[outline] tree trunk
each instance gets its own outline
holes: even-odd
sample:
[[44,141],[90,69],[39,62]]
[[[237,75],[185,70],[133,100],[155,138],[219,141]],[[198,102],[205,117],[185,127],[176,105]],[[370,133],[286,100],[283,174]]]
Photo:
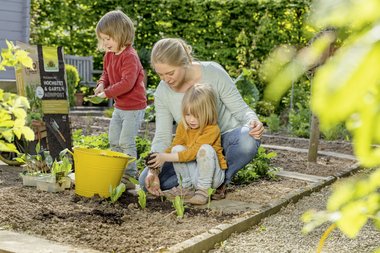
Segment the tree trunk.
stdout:
[[310,138],[309,142],[308,161],[309,162],[314,162],[314,164],[317,160],[317,156],[319,141],[320,130],[319,129],[319,121],[317,117],[313,114],[312,113],[311,120]]

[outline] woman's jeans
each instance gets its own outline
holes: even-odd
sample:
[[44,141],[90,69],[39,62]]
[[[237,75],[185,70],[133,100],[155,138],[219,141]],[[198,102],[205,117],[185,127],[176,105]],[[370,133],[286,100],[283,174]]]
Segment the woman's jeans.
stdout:
[[[255,156],[261,143],[260,144],[260,140],[255,139],[249,135],[250,127],[243,127],[237,128],[229,132],[223,134],[221,138],[222,140],[223,151],[227,162],[228,168],[225,173],[225,178],[224,183],[229,184],[236,173],[253,159]],[[160,174],[159,175],[161,190],[165,190],[170,189],[178,185],[177,177],[175,171],[171,162],[166,162],[163,166]],[[146,167],[141,174],[139,178],[139,182],[142,189],[145,189],[145,179],[148,173],[148,168]]]
[[[173,162],[174,169],[177,176],[177,181],[181,184],[183,188],[193,187],[196,189],[207,189],[212,188],[216,189],[223,183],[225,176],[225,172],[220,167],[218,157],[213,147],[207,144],[203,144],[198,151],[196,157],[195,161],[183,162]],[[186,147],[181,145],[177,145],[172,148],[172,153],[177,153],[183,151],[187,149]]]
[[[141,123],[144,118],[145,110],[122,110],[115,108],[110,122],[109,129],[109,138],[110,146],[111,150],[123,153],[136,158],[137,156],[137,152],[135,139],[138,133]],[[136,177],[137,171],[136,162],[131,162],[123,173],[132,177]]]

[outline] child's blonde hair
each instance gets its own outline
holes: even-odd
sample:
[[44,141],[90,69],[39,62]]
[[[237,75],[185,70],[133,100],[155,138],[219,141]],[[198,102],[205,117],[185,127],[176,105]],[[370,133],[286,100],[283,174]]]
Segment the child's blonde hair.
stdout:
[[216,96],[213,90],[210,85],[204,84],[195,84],[187,90],[183,98],[182,103],[182,120],[186,129],[189,127],[185,119],[185,114],[190,114],[198,119],[200,129],[203,130],[205,126],[209,125],[213,125],[217,124],[217,116]]
[[192,55],[192,50],[191,46],[187,44],[184,40],[177,38],[166,38],[158,41],[154,44],[151,54],[151,64],[154,69],[154,64],[165,64],[177,67],[180,67],[190,65],[194,59]]
[[120,10],[115,10],[107,13],[100,19],[96,27],[96,33],[98,41],[98,49],[102,51],[105,50],[100,34],[101,33],[109,36],[118,43],[118,49],[119,51],[122,47],[132,45],[134,40],[135,32],[134,24],[130,18]]

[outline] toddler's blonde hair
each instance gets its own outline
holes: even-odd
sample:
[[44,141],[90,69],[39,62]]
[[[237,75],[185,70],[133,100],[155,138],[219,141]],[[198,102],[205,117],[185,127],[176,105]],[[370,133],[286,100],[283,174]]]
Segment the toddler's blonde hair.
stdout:
[[217,124],[217,107],[216,96],[213,90],[210,85],[204,84],[195,84],[187,90],[183,98],[182,103],[182,120],[184,124],[186,129],[189,127],[185,119],[185,114],[190,114],[198,119],[200,129],[203,130],[205,126],[209,125],[213,125]]
[[100,33],[110,36],[114,40],[118,43],[118,49],[119,51],[122,47],[132,45],[134,40],[135,34],[135,30],[134,25],[131,19],[125,14],[119,10],[115,10],[107,13],[100,19],[96,27],[96,33],[98,41],[98,50],[104,51],[105,49],[101,38],[100,37]]

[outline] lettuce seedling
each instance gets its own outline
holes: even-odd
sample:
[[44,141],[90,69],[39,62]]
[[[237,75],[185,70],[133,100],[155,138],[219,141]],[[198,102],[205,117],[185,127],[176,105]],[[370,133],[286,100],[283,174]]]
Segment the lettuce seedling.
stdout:
[[[138,202],[141,208],[144,209],[145,209],[146,205],[146,194],[144,190],[143,189],[139,189],[137,192],[138,196]],[[138,179],[137,181],[135,178],[131,177],[130,176],[128,180],[132,183],[136,185],[139,185]]]
[[212,194],[214,194],[216,191],[216,189],[210,188],[209,187],[207,191],[208,195],[208,208],[210,209],[211,198]]
[[144,209],[145,209],[146,205],[146,194],[144,190],[143,189],[140,189],[137,191],[138,195],[138,202],[141,208]]
[[184,200],[180,196],[176,196],[174,200],[172,201],[173,205],[174,208],[176,209],[177,217],[182,218],[183,218],[185,209],[184,204]]
[[110,201],[111,203],[115,203],[120,197],[122,194],[126,189],[126,187],[124,183],[120,183],[117,187],[113,188],[111,184],[109,188],[110,197]]

